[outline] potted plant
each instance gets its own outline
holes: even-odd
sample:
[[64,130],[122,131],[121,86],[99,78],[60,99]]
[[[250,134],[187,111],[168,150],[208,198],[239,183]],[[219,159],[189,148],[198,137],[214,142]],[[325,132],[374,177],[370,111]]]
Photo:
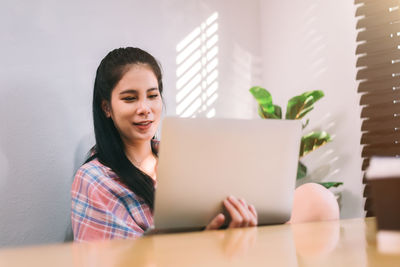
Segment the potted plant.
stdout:
[[[314,107],[314,103],[323,97],[324,93],[320,90],[314,90],[292,97],[288,102],[285,117],[284,119],[291,120],[302,120]],[[302,157],[327,143],[331,141],[330,135],[324,131],[312,131],[302,136],[300,148],[299,161],[297,173],[297,180],[303,179],[307,174],[307,168],[301,161]],[[271,94],[265,89],[256,85],[249,90],[258,103],[258,113],[262,119],[283,119],[281,107],[273,103]],[[342,182],[317,182],[326,188],[337,187],[343,184]],[[309,124],[309,118],[303,124],[303,129]]]

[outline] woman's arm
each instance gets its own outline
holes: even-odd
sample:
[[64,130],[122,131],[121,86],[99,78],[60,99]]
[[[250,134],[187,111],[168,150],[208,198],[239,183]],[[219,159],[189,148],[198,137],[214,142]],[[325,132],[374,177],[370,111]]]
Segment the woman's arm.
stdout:
[[[151,215],[149,210],[143,209],[140,202],[132,200],[131,196],[120,194],[115,188],[111,188],[106,182],[112,181],[117,186],[121,186],[108,177],[104,177],[101,172],[95,168],[84,168],[85,164],[77,173],[71,190],[72,206],[71,220],[74,234],[75,241],[85,241],[106,239],[125,238],[133,238],[141,236],[144,231],[133,218],[132,212],[140,217],[141,222],[145,221]],[[153,222],[144,222],[144,224],[150,224]]]

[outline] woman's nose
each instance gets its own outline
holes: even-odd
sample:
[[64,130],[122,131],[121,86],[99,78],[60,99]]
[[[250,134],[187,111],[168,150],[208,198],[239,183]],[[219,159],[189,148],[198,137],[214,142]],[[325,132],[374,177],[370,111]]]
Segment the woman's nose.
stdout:
[[150,113],[151,110],[149,104],[146,100],[142,100],[144,101],[140,101],[138,102],[138,106],[137,113],[140,114],[146,114]]

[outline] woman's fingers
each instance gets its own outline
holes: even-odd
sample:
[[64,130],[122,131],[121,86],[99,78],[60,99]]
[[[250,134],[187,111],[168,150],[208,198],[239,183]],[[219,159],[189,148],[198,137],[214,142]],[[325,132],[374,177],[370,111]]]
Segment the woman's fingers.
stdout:
[[242,215],[244,219],[243,224],[242,226],[245,227],[249,226],[250,222],[252,219],[252,215],[249,210],[246,202],[243,198],[239,198],[238,201],[241,205],[239,210]]
[[229,227],[231,228],[240,227],[243,221],[243,219],[241,215],[234,205],[233,205],[229,199],[230,198],[228,198],[224,200],[224,204],[231,218],[231,222],[229,223]]
[[205,230],[214,230],[218,229],[224,224],[225,220],[225,216],[221,213],[222,214],[218,214],[206,227]]
[[226,207],[231,216],[232,220],[229,226],[232,227],[247,227],[251,221],[251,217],[250,212],[248,209],[247,205],[243,199],[239,200],[232,196],[229,196],[225,204]]
[[252,215],[252,219],[249,225],[250,226],[257,226],[258,224],[258,217],[257,212],[254,206],[253,205],[249,205],[248,208]]
[[[258,222],[258,216],[255,207],[252,205],[248,205],[244,199],[238,199],[232,196],[231,196],[224,200],[224,205],[229,214],[231,218],[231,222],[229,224],[229,228],[234,228],[252,226],[257,226]],[[210,230],[219,229],[223,225],[225,221],[225,217],[223,214],[219,214],[206,226],[205,230]]]
[[248,213],[249,219],[248,221],[248,225],[246,226],[257,226],[258,222],[258,216],[254,206],[252,205],[248,205],[244,199],[242,198],[240,198],[239,201],[243,206],[246,212],[247,211]]

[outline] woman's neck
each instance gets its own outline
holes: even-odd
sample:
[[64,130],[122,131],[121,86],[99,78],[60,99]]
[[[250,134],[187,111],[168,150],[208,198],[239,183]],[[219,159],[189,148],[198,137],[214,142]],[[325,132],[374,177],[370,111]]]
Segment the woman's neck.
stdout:
[[126,155],[131,162],[133,164],[142,171],[148,175],[155,181],[157,176],[156,172],[157,166],[157,159],[152,152],[151,141],[144,141],[146,142],[141,142],[125,144],[125,151]]
[[139,167],[145,162],[154,157],[152,152],[151,143],[150,141],[142,141],[144,142],[126,143],[125,144],[125,152],[129,160],[134,164]]

